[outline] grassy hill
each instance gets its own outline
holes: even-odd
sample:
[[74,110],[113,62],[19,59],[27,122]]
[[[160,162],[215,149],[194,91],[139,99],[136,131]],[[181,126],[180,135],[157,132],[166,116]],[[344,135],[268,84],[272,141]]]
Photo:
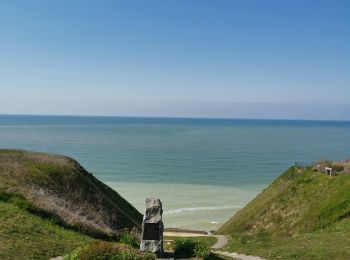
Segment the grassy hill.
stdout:
[[17,197],[7,198],[1,196],[0,201],[0,259],[6,260],[21,259],[48,259],[52,257],[68,254],[76,248],[90,243],[94,239],[76,231],[68,230],[61,226],[56,224],[51,219],[43,219],[42,217],[32,214],[22,207],[27,203]]
[[292,167],[278,178],[267,188],[219,229],[218,233],[231,235],[230,250],[259,255],[271,259],[286,259],[290,258],[313,259],[350,259],[350,174],[343,174],[333,177],[317,172],[313,169],[304,169],[296,167]]
[[16,150],[0,150],[0,193],[19,196],[30,204],[29,210],[35,213],[51,216],[55,218],[65,225],[84,232],[87,234],[98,236],[111,236],[119,230],[125,228],[135,228],[140,229],[142,221],[142,215],[130,204],[116,192],[101,182],[88,172],[80,165],[72,159],[64,156],[32,152]]

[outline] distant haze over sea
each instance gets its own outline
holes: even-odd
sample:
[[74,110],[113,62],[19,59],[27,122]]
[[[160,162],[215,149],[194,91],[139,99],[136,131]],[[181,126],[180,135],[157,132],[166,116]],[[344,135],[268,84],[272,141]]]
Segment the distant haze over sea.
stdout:
[[159,197],[163,201],[165,225],[169,227],[193,228],[210,230],[215,229],[296,161],[310,163],[319,159],[328,159],[339,160],[350,159],[350,122],[344,121],[264,120],[222,119],[114,117],[34,116],[19,116],[1,115],[0,120],[0,147],[31,150],[68,155],[76,159],[89,171],[116,190],[133,204],[143,213],[145,198],[151,196]]

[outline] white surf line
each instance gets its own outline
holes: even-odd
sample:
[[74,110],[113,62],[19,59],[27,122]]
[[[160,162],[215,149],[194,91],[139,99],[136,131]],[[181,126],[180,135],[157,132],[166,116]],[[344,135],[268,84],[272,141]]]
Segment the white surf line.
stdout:
[[208,207],[200,207],[184,208],[180,208],[176,209],[168,210],[163,213],[165,215],[169,215],[178,214],[184,212],[202,211],[205,210],[218,210],[227,209],[242,208],[242,206],[234,205],[226,205],[226,206]]

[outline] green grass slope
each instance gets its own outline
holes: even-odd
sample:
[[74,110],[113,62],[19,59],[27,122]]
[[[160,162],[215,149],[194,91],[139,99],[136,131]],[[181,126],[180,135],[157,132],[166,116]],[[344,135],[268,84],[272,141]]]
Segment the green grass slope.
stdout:
[[273,259],[277,258],[328,259],[350,259],[350,174],[343,174],[336,177],[332,177],[315,171],[311,169],[304,170],[296,167],[292,167],[275,181],[244,208],[238,212],[218,230],[218,233],[231,235],[232,239],[230,243],[231,250],[258,255]]
[[32,208],[56,217],[65,224],[90,234],[112,235],[119,230],[125,228],[140,228],[142,220],[142,215],[130,204],[116,192],[101,182],[88,172],[80,165],[72,159],[64,156],[32,152],[16,150],[0,150],[0,192],[7,194],[14,194],[22,197],[31,204]]
[[6,202],[0,199],[0,259],[6,260],[37,259],[49,259],[49,258],[67,254],[77,247],[85,245],[92,241],[93,239],[87,236],[71,230],[68,230],[54,223],[50,220],[39,217],[30,213],[26,210],[15,204],[17,203]]

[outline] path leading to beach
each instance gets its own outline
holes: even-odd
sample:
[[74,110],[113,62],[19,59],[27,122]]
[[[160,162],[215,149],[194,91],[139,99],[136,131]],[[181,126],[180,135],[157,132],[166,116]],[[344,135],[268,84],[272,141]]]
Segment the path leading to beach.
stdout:
[[217,238],[217,242],[211,247],[213,253],[234,259],[239,260],[265,260],[262,258],[257,256],[253,256],[235,253],[231,253],[226,251],[221,251],[220,249],[224,248],[228,242],[227,236],[223,235],[211,235],[195,233],[187,232],[164,232],[164,236],[188,237],[209,236]]
[[228,240],[226,236],[224,235],[210,235],[217,238],[217,242],[211,247],[213,253],[224,256],[239,260],[263,260],[263,258],[241,254],[235,253],[231,253],[219,250],[226,246],[226,245],[228,242]]
[[212,252],[218,255],[222,255],[223,256],[232,258],[238,260],[264,260],[264,259],[260,257],[247,255],[235,253],[225,252],[224,251],[212,250]]
[[226,247],[226,245],[228,241],[226,236],[224,235],[210,235],[217,238],[217,242],[211,247],[211,249],[216,250],[223,248],[225,245]]

